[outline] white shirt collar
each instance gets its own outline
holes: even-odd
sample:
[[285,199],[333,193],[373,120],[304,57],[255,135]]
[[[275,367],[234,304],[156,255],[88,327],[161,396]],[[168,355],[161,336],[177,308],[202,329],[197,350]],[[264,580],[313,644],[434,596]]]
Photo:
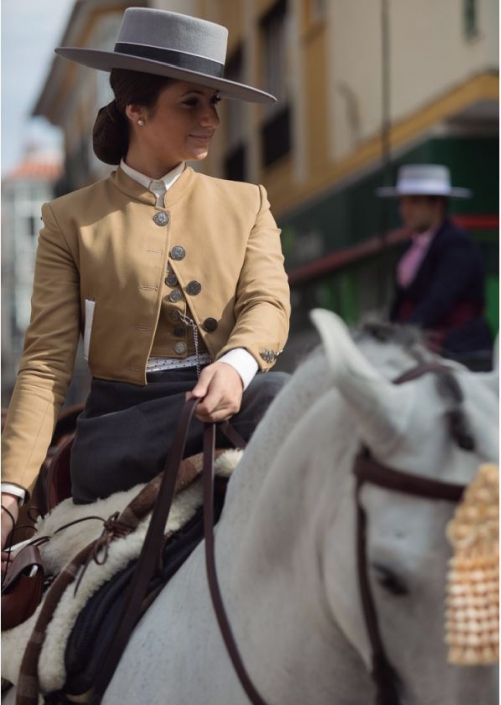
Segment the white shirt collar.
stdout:
[[[156,181],[144,175],[128,166],[122,158],[120,166],[127,175],[151,191],[150,186],[152,181]],[[185,166],[185,162],[181,162],[181,163],[161,178],[164,183],[167,191],[183,173]]]

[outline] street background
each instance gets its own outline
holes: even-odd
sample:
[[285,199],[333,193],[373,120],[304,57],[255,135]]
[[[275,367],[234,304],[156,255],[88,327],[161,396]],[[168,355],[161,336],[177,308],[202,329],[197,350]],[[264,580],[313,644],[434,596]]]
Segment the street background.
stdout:
[[[58,45],[112,49],[124,8],[131,6],[146,6],[183,12],[224,24],[230,29],[226,76],[264,88],[278,96],[278,104],[266,108],[227,101],[221,105],[222,124],[208,159],[197,167],[210,175],[265,184],[279,226],[292,290],[293,314],[290,340],[279,364],[284,369],[292,369],[317,340],[307,314],[314,306],[333,309],[352,325],[367,313],[387,311],[393,288],[395,262],[409,234],[401,229],[395,203],[375,198],[375,188],[393,183],[399,166],[406,163],[443,163],[451,169],[453,184],[473,189],[473,199],[452,204],[452,214],[480,243],[488,270],[486,315],[493,333],[497,333],[499,313],[498,181],[499,12],[497,0],[240,0],[162,0],[130,3],[119,0],[2,0],[2,404],[7,405],[13,387],[29,313],[34,258],[42,203],[105,176],[111,170],[93,156],[90,137],[97,110],[112,99],[106,75],[56,58],[52,50]],[[82,400],[88,387],[88,373],[80,356],[67,403]]]

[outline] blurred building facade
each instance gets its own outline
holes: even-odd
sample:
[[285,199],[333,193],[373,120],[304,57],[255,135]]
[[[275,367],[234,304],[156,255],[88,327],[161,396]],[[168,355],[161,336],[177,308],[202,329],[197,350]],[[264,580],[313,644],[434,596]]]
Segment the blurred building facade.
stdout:
[[[267,187],[274,214],[282,228],[282,241],[293,292],[293,339],[309,328],[308,311],[318,305],[338,311],[348,322],[356,322],[363,313],[387,305],[392,295],[394,265],[405,233],[399,230],[396,204],[390,204],[390,213],[383,213],[384,205],[373,195],[376,187],[395,177],[401,163],[443,163],[450,167],[454,183],[472,188],[475,196],[469,201],[451,203],[453,215],[479,239],[488,266],[487,313],[492,329],[497,332],[499,315],[498,234],[498,99],[499,95],[498,4],[493,0],[305,0],[236,0],[232,3],[200,1],[200,15],[230,27],[229,65],[234,77],[254,83],[277,95],[279,102],[269,110],[255,105],[242,120],[240,108],[227,102],[218,149],[210,155],[209,169],[216,175],[261,182]],[[388,93],[389,141],[392,155],[391,174],[382,165],[382,130],[385,89]],[[382,29],[383,9],[387,19],[387,36]],[[388,67],[385,77],[383,55]]]
[[[483,247],[488,265],[488,317],[493,329],[498,327],[498,4],[493,0],[242,0],[165,0],[126,2],[118,0],[77,0],[60,44],[112,49],[123,9],[142,5],[192,14],[226,25],[230,30],[226,76],[264,88],[279,97],[276,106],[258,106],[223,100],[221,107],[222,123],[208,159],[199,168],[212,175],[264,184],[282,232],[282,242],[293,293],[292,342],[310,334],[307,311],[316,306],[331,308],[353,323],[365,312],[386,306],[390,296],[398,245],[407,236],[399,229],[395,203],[387,213],[374,194],[376,187],[394,178],[400,163],[431,162],[448,164],[455,184],[473,189],[474,199],[452,204],[454,216],[473,233]],[[63,129],[65,136],[65,172],[57,187],[59,194],[79,187],[111,171],[93,156],[90,138],[97,109],[111,100],[107,74],[90,70],[55,57],[35,111]],[[391,172],[382,164],[383,105],[390,126],[386,134],[391,148]],[[382,9],[386,9],[388,36],[382,30]]]
[[41,223],[40,211],[43,203],[51,200],[54,195],[54,186],[62,173],[59,153],[40,151],[35,145],[27,149],[24,160],[2,180],[2,237],[1,241],[2,273],[2,316],[1,320],[2,366],[2,405],[6,403],[10,397],[17,372],[17,368],[23,345],[24,333],[29,323],[31,308],[31,299],[37,238]]
[[[45,117],[52,124],[62,129],[64,137],[64,168],[61,180],[56,184],[56,194],[61,195],[86,185],[107,175],[111,168],[99,161],[94,155],[90,138],[98,108],[110,102],[113,97],[109,83],[109,73],[89,70],[85,67],[61,59],[55,55],[35,107],[33,115]],[[77,0],[75,4],[60,42],[60,46],[87,46],[104,50],[113,50],[124,9],[129,6],[141,7],[148,4],[139,0],[133,3],[122,0]]]

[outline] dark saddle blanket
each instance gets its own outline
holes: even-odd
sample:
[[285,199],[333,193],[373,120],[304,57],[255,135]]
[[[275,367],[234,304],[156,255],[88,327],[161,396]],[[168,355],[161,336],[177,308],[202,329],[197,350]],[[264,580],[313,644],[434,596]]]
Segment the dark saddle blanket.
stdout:
[[[90,692],[95,681],[95,676],[104,659],[113,638],[126,592],[132,578],[136,561],[131,561],[128,565],[106,583],[94,594],[80,614],[66,644],[65,657],[66,683],[61,690],[52,694],[53,699],[46,698],[46,702],[51,703],[75,702],[74,698],[78,697],[78,702],[84,702],[86,693]],[[143,613],[152,603],[159,593],[180,568],[203,538],[203,514],[201,506],[192,518],[179,530],[170,535],[166,540],[156,575],[150,581],[147,597],[143,603],[142,609]],[[214,509],[216,520],[220,517],[224,501],[226,480],[219,478],[215,486],[215,500]]]

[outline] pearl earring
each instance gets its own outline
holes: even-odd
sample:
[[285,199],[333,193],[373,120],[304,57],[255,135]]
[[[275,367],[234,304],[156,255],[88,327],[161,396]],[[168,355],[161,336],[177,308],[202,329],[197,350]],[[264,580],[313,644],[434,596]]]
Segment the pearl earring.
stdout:
[[137,125],[138,124],[139,126],[143,126],[144,124],[144,120],[142,119],[138,119]]

